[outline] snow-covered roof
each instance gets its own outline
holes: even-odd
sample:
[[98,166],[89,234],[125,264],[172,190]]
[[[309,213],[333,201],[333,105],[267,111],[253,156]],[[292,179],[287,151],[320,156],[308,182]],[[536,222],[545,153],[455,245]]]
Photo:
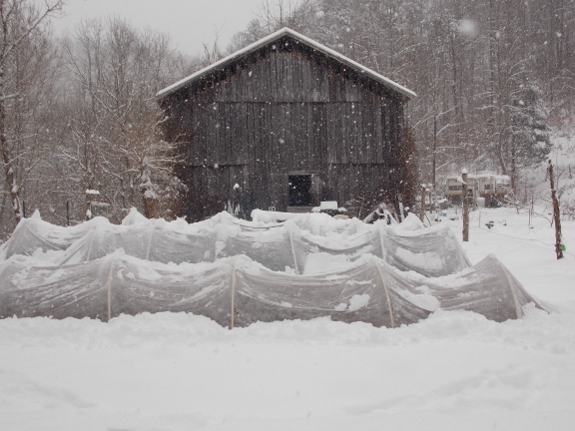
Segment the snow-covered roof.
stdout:
[[[488,179],[492,179],[500,183],[510,183],[511,179],[509,175],[503,175],[492,173],[486,172],[488,173],[468,174],[467,178],[470,179],[484,180]],[[463,182],[461,175],[456,175],[452,176],[448,176],[447,179],[449,181],[454,180],[459,182]]]
[[287,35],[303,43],[359,72],[410,98],[416,96],[416,93],[370,69],[319,43],[297,32],[286,27],[267,36],[224,58],[201,70],[159,91],[156,95],[156,99],[161,99],[178,90],[220,68],[282,37]]

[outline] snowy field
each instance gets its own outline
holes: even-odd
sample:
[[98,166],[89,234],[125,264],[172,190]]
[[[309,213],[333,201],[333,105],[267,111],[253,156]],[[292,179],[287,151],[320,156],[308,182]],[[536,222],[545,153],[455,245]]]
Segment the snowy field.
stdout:
[[[376,328],[368,324],[333,322],[328,319],[253,324],[246,328],[226,329],[204,317],[169,313],[122,316],[107,323],[86,319],[5,319],[0,321],[0,430],[116,431],[245,430],[455,430],[572,430],[575,416],[575,222],[562,222],[567,254],[562,261],[555,260],[553,230],[544,209],[529,225],[528,215],[511,209],[495,209],[472,213],[470,241],[462,245],[473,265],[492,252],[549,312],[528,308],[524,319],[495,323],[476,313],[461,311],[438,311],[419,323],[394,329]],[[445,217],[441,223],[448,223],[459,238],[462,220]],[[492,230],[484,225],[493,220]]]

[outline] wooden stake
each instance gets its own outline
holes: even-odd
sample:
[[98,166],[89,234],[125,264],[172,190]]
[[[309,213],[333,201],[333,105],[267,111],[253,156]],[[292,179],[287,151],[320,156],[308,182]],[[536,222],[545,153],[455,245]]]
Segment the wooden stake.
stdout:
[[107,315],[108,313],[107,319],[108,323],[111,319],[111,287],[113,275],[114,262],[112,260],[110,267],[108,276],[107,289]]
[[229,329],[233,329],[234,327],[235,321],[234,316],[235,318],[235,296],[236,280],[237,262],[238,258],[237,257],[234,261],[232,274],[231,291],[231,303],[230,324]]
[[386,297],[389,315],[390,315],[390,328],[395,328],[395,324],[394,320],[393,311],[391,303],[391,300],[389,292],[385,278],[381,269],[378,264],[376,259],[374,257],[373,261],[379,274],[384,290]]

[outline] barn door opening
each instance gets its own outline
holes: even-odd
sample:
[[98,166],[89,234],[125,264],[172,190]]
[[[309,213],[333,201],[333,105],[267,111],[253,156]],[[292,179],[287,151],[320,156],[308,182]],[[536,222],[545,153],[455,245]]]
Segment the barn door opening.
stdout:
[[289,175],[288,179],[289,181],[289,206],[310,206],[313,204],[312,199],[311,186],[312,188],[312,175]]

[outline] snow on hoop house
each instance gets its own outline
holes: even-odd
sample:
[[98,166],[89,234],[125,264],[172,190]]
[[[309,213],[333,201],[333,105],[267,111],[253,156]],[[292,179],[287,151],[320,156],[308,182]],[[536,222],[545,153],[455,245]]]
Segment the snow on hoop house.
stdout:
[[[335,221],[328,216],[319,214],[299,215],[284,223],[240,222],[224,212],[205,222],[189,225],[182,221],[170,222],[143,219],[132,212],[120,226],[96,219],[75,227],[61,228],[42,221],[37,215],[20,223],[11,239],[2,248],[4,259],[0,264],[0,317],[88,317],[106,321],[121,314],[133,315],[145,312],[187,312],[206,316],[226,327],[246,326],[257,321],[266,322],[289,319],[308,319],[324,316],[347,322],[362,321],[378,326],[394,327],[419,321],[437,309],[475,311],[497,322],[521,317],[523,305],[535,301],[495,257],[490,256],[471,268],[457,241],[446,228],[412,229],[409,221],[395,229],[383,224],[365,225],[353,220]],[[34,252],[38,249],[51,252],[44,254]]]

